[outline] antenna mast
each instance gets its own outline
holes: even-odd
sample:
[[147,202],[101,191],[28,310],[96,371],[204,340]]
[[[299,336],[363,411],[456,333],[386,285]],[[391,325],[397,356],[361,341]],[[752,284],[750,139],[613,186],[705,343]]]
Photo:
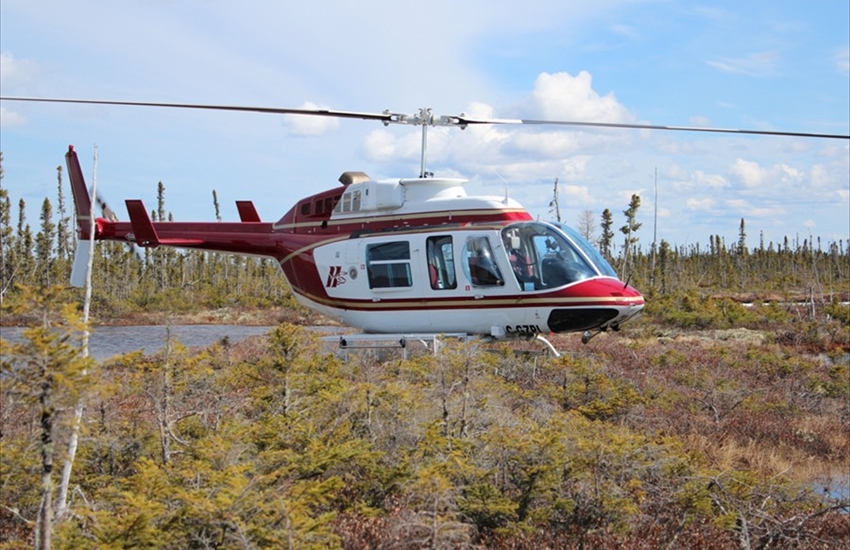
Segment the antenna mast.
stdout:
[[653,240],[651,252],[650,284],[654,287],[655,281],[655,270],[657,250],[657,223],[658,201],[657,170],[655,166],[654,177],[654,203],[653,226]]

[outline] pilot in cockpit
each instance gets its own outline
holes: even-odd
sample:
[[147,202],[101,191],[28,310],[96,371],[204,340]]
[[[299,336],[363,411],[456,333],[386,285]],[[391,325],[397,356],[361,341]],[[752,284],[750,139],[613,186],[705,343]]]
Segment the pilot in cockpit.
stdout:
[[521,287],[525,290],[534,290],[534,269],[529,257],[523,253],[521,246],[521,237],[517,234],[512,232],[505,235],[504,239],[504,243],[512,269]]

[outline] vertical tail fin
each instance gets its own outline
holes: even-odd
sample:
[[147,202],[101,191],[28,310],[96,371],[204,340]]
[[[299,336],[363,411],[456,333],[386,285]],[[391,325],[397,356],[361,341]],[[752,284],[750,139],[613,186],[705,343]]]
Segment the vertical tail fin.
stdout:
[[91,198],[87,189],[78,158],[73,146],[69,146],[69,150],[66,154],[66,160],[75,208],[79,237],[72,267],[70,284],[75,287],[85,287],[89,267],[91,252],[91,240],[94,239]]
[[87,240],[93,238],[92,231],[92,203],[79,162],[76,152],[71,144],[65,156],[75,207],[79,238]]

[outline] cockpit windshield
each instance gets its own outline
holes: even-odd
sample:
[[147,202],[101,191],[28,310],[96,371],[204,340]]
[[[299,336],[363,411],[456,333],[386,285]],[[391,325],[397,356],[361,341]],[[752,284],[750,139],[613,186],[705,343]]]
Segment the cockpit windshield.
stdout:
[[613,277],[617,278],[617,273],[602,255],[597,248],[592,245],[574,229],[568,226],[556,222],[552,222],[552,226],[553,224],[566,234],[569,239],[581,249],[602,275]]
[[616,277],[616,273],[595,249],[576,232],[567,226],[535,222],[523,222],[506,226],[502,231],[502,239],[517,281],[523,290],[543,290],[566,285],[597,276],[609,276]]

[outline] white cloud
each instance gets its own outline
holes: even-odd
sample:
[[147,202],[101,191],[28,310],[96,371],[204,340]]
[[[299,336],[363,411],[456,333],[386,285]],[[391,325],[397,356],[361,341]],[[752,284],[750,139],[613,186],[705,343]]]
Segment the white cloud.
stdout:
[[[284,118],[284,124],[289,130],[291,134],[298,136],[321,136],[339,127],[339,119],[332,117],[309,115],[286,115]],[[330,108],[326,106],[320,106],[311,102],[305,102],[298,108],[306,110],[326,110]]]
[[612,92],[601,97],[592,87],[592,75],[586,71],[581,71],[577,76],[564,72],[552,74],[543,72],[537,77],[533,90],[524,103],[523,110],[532,116],[550,120],[567,120],[601,122],[627,122],[633,120],[624,106],[620,104]]
[[689,118],[689,124],[694,127],[708,127],[712,126],[710,118],[706,116],[700,115],[696,115]]
[[723,72],[753,76],[769,76],[775,74],[776,70],[776,66],[779,59],[779,53],[775,51],[767,51],[749,54],[741,57],[723,57],[713,60],[706,61],[707,64]]
[[726,188],[729,184],[725,178],[719,175],[713,174],[708,174],[701,171],[696,171],[694,174],[694,180],[700,187],[719,188]]
[[593,198],[589,192],[588,187],[586,186],[566,185],[568,186],[564,186],[563,195],[565,199],[571,203],[590,204],[594,202]]
[[744,210],[750,208],[750,204],[748,201],[741,199],[731,199],[725,201],[726,205],[731,208],[738,210]]
[[785,215],[787,211],[784,207],[776,205],[777,206],[769,206],[757,208],[750,208],[741,213],[750,218],[759,218],[776,219]]
[[739,158],[735,162],[729,171],[735,176],[747,187],[757,187],[763,184],[767,176],[766,172],[758,163],[744,160]]
[[714,199],[707,197],[703,198],[691,198],[686,201],[685,205],[688,210],[699,211],[707,211],[711,210],[715,203]]
[[26,123],[26,119],[24,116],[12,111],[8,110],[4,107],[0,107],[0,127],[10,128],[11,127],[22,126]]
[[514,147],[520,152],[524,154],[530,153],[548,158],[560,158],[583,150],[584,145],[577,137],[576,133],[552,131],[543,133],[528,133],[518,132],[512,140]]
[[757,162],[743,160],[738,158],[730,169],[730,173],[747,188],[759,188],[768,184],[772,190],[784,188],[797,188],[805,181],[805,174],[796,168],[784,163],[778,164],[768,168],[763,167]]
[[615,34],[626,38],[635,41],[639,40],[641,36],[638,30],[634,27],[629,25],[621,24],[614,24],[609,27],[610,31]]
[[838,73],[844,76],[850,76],[850,47],[844,47],[837,50],[834,57],[836,69]]
[[374,161],[383,162],[390,160],[395,156],[396,152],[395,140],[394,136],[384,129],[378,129],[368,133],[363,143],[363,148],[367,158]]
[[[584,132],[573,127],[484,125],[474,125],[464,130],[440,127],[428,129],[427,150],[429,161],[471,176],[476,173],[499,174],[510,181],[536,181],[558,178],[575,181],[586,178],[587,166],[595,152],[620,152],[622,144],[633,138],[621,132]],[[574,77],[566,73],[541,73],[520,108],[525,118],[564,119],[603,121],[623,121],[632,118],[612,94],[601,96],[592,88],[592,76],[584,71]],[[421,133],[410,128],[393,131],[396,127],[371,131],[363,142],[363,149],[371,160],[386,162],[419,159]],[[501,118],[494,107],[483,102],[471,102],[464,111],[471,118]]]
[[10,85],[20,83],[31,78],[36,70],[35,64],[27,60],[18,60],[10,52],[0,53],[0,73],[3,77],[4,89]]
[[[15,91],[27,89],[37,76],[38,66],[33,61],[16,59],[10,52],[1,52],[0,57],[0,75],[2,79],[2,90],[5,95],[14,95]],[[26,125],[27,118],[10,108],[10,103],[5,106],[0,107],[0,125],[7,128]]]

